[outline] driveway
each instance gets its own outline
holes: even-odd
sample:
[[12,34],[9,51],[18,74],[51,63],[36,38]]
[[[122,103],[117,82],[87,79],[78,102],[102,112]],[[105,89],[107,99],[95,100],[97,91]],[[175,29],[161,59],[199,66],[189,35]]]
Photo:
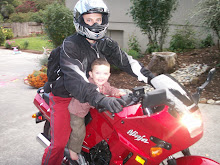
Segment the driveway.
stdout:
[[42,146],[36,142],[36,135],[43,130],[43,123],[35,125],[35,120],[31,118],[33,113],[37,112],[37,110],[33,104],[33,99],[36,93],[36,89],[24,84],[23,80],[26,76],[30,74],[35,70],[40,69],[39,60],[43,55],[26,53],[22,52],[21,54],[13,54],[13,51],[9,50],[0,49],[0,67],[1,65],[0,74],[0,135],[1,133],[0,140],[0,165],[41,165],[41,158],[44,150]]
[[[32,114],[36,112],[37,110],[33,104],[33,100],[36,93],[36,89],[24,84],[23,79],[34,71],[40,69],[39,60],[43,55],[20,52],[22,54],[15,54],[10,50],[0,49],[0,67],[1,65],[0,74],[0,154],[0,165],[40,165],[44,149],[36,140],[36,135],[43,130],[43,123],[35,124],[35,120],[31,118]],[[204,135],[202,139],[191,147],[192,154],[206,156],[220,162],[220,127],[219,123],[220,119],[220,105],[214,105],[200,104],[204,120]]]

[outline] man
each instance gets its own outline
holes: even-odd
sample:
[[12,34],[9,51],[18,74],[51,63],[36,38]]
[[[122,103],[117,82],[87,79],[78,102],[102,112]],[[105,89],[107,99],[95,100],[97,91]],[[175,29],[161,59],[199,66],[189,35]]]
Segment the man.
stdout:
[[143,81],[147,83],[155,76],[141,64],[121,50],[116,42],[105,36],[107,30],[108,24],[109,11],[103,0],[79,0],[75,6],[74,11],[74,23],[77,33],[66,38],[63,42],[60,54],[60,65],[63,75],[59,77],[53,85],[51,95],[50,93],[51,125],[51,142],[50,146],[46,148],[42,160],[42,164],[59,165],[61,164],[63,157],[64,149],[68,141],[71,130],[70,123],[70,118],[68,106],[72,96],[82,103],[88,102],[92,106],[97,107],[103,107],[113,113],[117,113],[121,111],[126,102],[118,98],[111,97],[107,97],[99,92],[98,87],[94,84],[88,82],[88,73],[91,69],[91,63],[98,58],[105,58],[109,63],[114,65],[133,76],[137,77],[139,81]]

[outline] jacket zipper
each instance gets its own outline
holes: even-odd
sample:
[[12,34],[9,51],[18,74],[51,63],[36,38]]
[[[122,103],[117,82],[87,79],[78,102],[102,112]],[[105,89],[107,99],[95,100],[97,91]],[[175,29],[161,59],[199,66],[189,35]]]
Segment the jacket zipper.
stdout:
[[[100,58],[100,56],[99,56],[99,52],[98,52],[97,44],[99,44],[97,43],[95,46],[96,46],[96,49],[91,46],[92,49],[96,52],[97,58]],[[97,49],[97,50],[96,50]]]

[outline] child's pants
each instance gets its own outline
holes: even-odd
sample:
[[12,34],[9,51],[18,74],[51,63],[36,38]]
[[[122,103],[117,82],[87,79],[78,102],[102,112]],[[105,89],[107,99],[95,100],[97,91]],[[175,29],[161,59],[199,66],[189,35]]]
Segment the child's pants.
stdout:
[[81,151],[82,145],[85,137],[86,131],[85,126],[85,122],[84,118],[80,117],[77,116],[70,113],[70,119],[71,117],[70,123],[72,130],[67,146],[68,148],[77,153],[80,153]]

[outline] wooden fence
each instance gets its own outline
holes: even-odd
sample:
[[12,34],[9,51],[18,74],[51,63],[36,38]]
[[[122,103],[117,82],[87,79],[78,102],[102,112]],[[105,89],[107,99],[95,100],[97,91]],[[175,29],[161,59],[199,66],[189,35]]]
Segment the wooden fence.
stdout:
[[6,28],[12,28],[14,36],[15,37],[19,37],[30,36],[31,34],[42,33],[43,31],[43,25],[39,23],[33,22],[26,22],[24,23],[3,23],[3,27]]

